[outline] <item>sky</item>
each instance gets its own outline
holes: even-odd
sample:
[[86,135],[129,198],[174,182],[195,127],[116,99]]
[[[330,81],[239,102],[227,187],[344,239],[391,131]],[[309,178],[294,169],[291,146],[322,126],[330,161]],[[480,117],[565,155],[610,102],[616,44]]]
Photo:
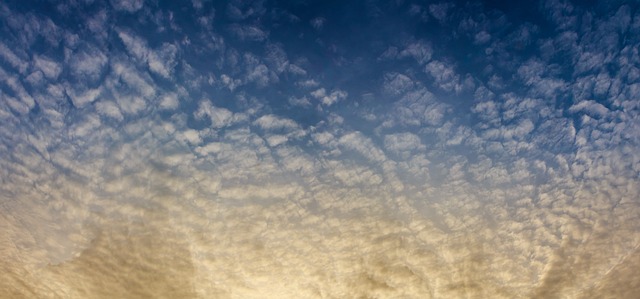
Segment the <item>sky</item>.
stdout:
[[0,2],[0,266],[0,298],[635,298],[640,290],[640,3],[634,1],[374,1],[292,1],[6,0]]

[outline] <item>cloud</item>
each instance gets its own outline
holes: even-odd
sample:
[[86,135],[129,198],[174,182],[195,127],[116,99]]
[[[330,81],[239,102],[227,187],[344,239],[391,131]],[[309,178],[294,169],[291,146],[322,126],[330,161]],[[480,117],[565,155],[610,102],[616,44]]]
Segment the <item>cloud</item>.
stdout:
[[395,95],[400,95],[407,91],[412,89],[414,86],[414,82],[407,76],[402,74],[394,73],[389,73],[384,75],[385,79],[383,89],[390,94]]
[[233,1],[227,5],[227,14],[231,19],[238,20],[242,20],[250,18],[256,18],[262,16],[266,11],[263,1],[246,1],[240,0],[238,1]]
[[9,107],[11,110],[15,111],[20,115],[24,115],[28,113],[30,109],[27,105],[17,99],[13,98],[14,97],[7,96],[6,98],[5,96],[6,102],[6,103]]
[[445,21],[448,15],[449,10],[456,6],[452,3],[448,3],[444,2],[443,3],[431,4],[429,6],[429,11],[432,16],[436,19],[441,22]]
[[609,110],[603,105],[592,100],[584,100],[571,106],[569,109],[570,112],[582,112],[592,117],[601,118],[605,117],[609,114]]
[[229,27],[230,32],[234,35],[239,39],[245,41],[264,41],[268,36],[268,32],[263,31],[263,30],[256,26],[248,25],[242,25],[234,24]]
[[24,87],[18,79],[14,76],[12,76],[4,71],[4,70],[0,68],[0,80],[8,87],[15,97],[16,97],[30,109],[34,108],[36,103],[31,95]]
[[320,103],[326,106],[330,106],[336,103],[341,100],[345,99],[348,95],[348,93],[344,91],[340,90],[334,90],[329,93],[324,88],[320,88],[312,92],[309,94],[321,102]]
[[282,46],[278,44],[269,44],[266,49],[267,53],[266,55],[266,59],[270,64],[271,67],[276,70],[277,73],[281,73],[289,68],[290,64],[288,60],[287,55]]
[[96,34],[103,39],[107,37],[108,15],[107,10],[103,10],[105,9],[99,11],[94,15],[92,17],[88,17],[85,21],[85,23],[90,32]]
[[308,98],[306,97],[299,97],[301,98],[294,97],[290,97],[288,100],[289,104],[294,105],[292,106],[309,107],[312,105]]
[[305,80],[296,82],[296,85],[306,88],[313,88],[319,86],[320,83],[313,79],[309,79]]
[[179,134],[179,138],[193,145],[201,144],[202,140],[202,139],[198,131],[197,131],[193,129],[189,129]]
[[92,89],[84,91],[79,92],[72,88],[73,87],[67,86],[69,87],[65,88],[67,95],[71,98],[72,102],[75,107],[81,108],[88,104],[94,102],[98,98],[101,93],[101,89]]
[[146,63],[150,70],[155,73],[169,79],[177,62],[176,61],[176,55],[178,51],[176,46],[165,42],[160,49],[154,51],[148,48],[145,41],[138,37],[123,31],[119,31],[118,35],[125,45],[128,51],[141,62]]
[[412,126],[429,125],[433,126],[440,125],[444,119],[447,108],[445,104],[438,102],[433,94],[425,88],[423,87],[407,93],[394,105],[394,113],[390,115],[399,123]]
[[145,0],[111,0],[111,3],[116,10],[125,11],[131,13],[133,13],[139,10],[143,7],[144,1]]
[[[234,1],[218,5],[211,28],[204,28],[198,19],[208,6],[195,1],[183,12],[158,3],[145,7],[143,1],[111,1],[112,6],[96,7],[80,2],[48,11],[18,3],[0,3],[5,28],[0,50],[0,246],[0,294],[18,298],[152,297],[161,298],[633,298],[638,293],[639,195],[640,110],[635,31],[638,27],[632,6],[602,6],[599,11],[561,1],[547,1],[539,6],[554,26],[532,17],[527,24],[508,11],[436,3],[423,7],[400,2],[385,7],[391,20],[363,13],[355,22],[342,3],[328,3],[346,18],[325,17],[344,25],[377,23],[390,26],[375,32],[363,25],[362,45],[324,27],[323,42],[335,52],[315,48],[309,25],[291,26],[296,10],[272,2]],[[414,22],[427,22],[428,30],[416,32],[405,29]],[[463,54],[451,47],[459,42],[469,47]],[[460,20],[450,37],[454,17]]]
[[148,59],[149,68],[154,72],[157,73],[166,78],[170,78],[177,63],[176,60],[178,49],[175,45],[166,43],[164,43],[161,48],[157,51],[151,52]]
[[313,28],[319,31],[323,28],[326,21],[326,19],[321,17],[316,17],[311,20],[310,23]]
[[535,127],[531,120],[526,119],[515,125],[503,127],[499,129],[491,129],[484,132],[484,138],[495,139],[493,138],[510,139],[522,139],[527,135],[532,132]]
[[56,62],[52,60],[42,56],[38,56],[34,58],[34,66],[38,69],[49,79],[53,80],[57,79],[62,71],[62,67]]
[[547,0],[541,5],[546,10],[548,14],[548,18],[552,20],[555,23],[557,31],[561,31],[569,29],[573,29],[576,25],[577,21],[577,17],[573,15],[575,7],[570,3],[566,1],[556,0]]
[[425,67],[425,72],[431,76],[435,80],[435,85],[444,90],[450,92],[454,91],[459,93],[463,87],[460,81],[460,77],[455,71],[452,66],[446,64],[440,61],[430,61]]
[[179,104],[179,100],[177,94],[173,93],[169,93],[162,96],[160,103],[160,107],[163,109],[169,109],[169,110],[178,108]]
[[478,103],[472,107],[471,111],[477,114],[479,118],[485,121],[493,123],[500,121],[499,114],[499,110],[498,112],[499,106],[495,102],[491,101],[483,101]]
[[139,72],[132,66],[124,62],[114,61],[111,66],[114,75],[111,79],[113,84],[111,91],[116,94],[122,94],[124,91],[112,88],[117,86],[125,86],[131,89],[129,90],[143,96],[143,97],[150,98],[156,95],[156,90],[154,87],[155,84],[143,73]]
[[94,81],[98,79],[102,74],[104,67],[108,64],[108,59],[106,55],[101,51],[97,49],[92,49],[78,53],[71,61],[70,66],[73,73],[75,75],[79,78],[83,78],[88,77]]
[[21,73],[25,73],[27,69],[27,62],[20,58],[10,49],[3,43],[0,43],[0,56],[14,68],[18,70]]
[[491,36],[488,32],[484,31],[479,31],[474,37],[474,43],[477,44],[484,44],[490,41],[491,37]]
[[419,42],[408,44],[406,48],[399,52],[398,57],[411,57],[415,59],[418,63],[423,64],[427,62],[431,59],[433,51],[431,47],[428,43],[420,41]]
[[300,129],[299,125],[291,119],[281,118],[274,115],[263,115],[253,123],[259,126],[265,130],[291,130]]
[[[256,56],[248,53],[243,56],[246,72],[244,82],[254,82],[260,87],[265,87],[271,83],[275,83],[279,81],[277,74],[264,64],[262,60]],[[268,59],[271,63],[275,62],[274,59],[283,59],[283,57],[276,58],[276,54],[272,52]],[[281,64],[286,62],[280,61]],[[278,67],[276,64],[274,67]]]
[[344,135],[339,138],[339,143],[346,148],[357,152],[368,159],[373,162],[382,162],[386,160],[386,156],[370,139],[363,135],[359,132],[351,132]]
[[253,124],[258,126],[267,132],[265,137],[269,145],[273,147],[287,142],[291,138],[300,138],[308,134],[300,126],[300,125],[293,120],[276,116],[271,114],[267,114],[260,117],[253,122]]
[[198,109],[194,112],[194,116],[198,118],[202,118],[207,117],[210,121],[212,127],[217,129],[225,127],[230,125],[236,122],[243,120],[243,115],[236,114],[225,108],[219,107],[214,106],[209,100],[204,99],[199,102]]
[[384,140],[384,144],[385,148],[390,152],[399,155],[403,155],[406,159],[409,153],[426,149],[426,148],[422,143],[418,135],[406,132],[404,133],[400,133],[385,135]]
[[221,78],[223,84],[230,90],[232,91],[236,89],[238,86],[242,85],[242,80],[238,79],[234,79],[229,76],[225,74],[223,74],[220,76],[220,80]]
[[115,119],[121,121],[124,119],[123,115],[119,107],[114,102],[110,101],[101,101],[96,104],[96,110],[99,114],[107,116]]

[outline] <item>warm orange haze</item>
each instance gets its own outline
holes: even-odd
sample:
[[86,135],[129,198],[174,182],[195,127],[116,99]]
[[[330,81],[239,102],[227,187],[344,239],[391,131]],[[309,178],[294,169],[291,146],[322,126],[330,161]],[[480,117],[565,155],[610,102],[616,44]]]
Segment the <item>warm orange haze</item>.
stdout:
[[640,293],[640,5],[636,2],[543,0],[519,3],[495,1],[288,1],[8,0],[0,2],[0,299],[30,298],[279,298],[505,298],[514,299],[589,298],[635,299]]

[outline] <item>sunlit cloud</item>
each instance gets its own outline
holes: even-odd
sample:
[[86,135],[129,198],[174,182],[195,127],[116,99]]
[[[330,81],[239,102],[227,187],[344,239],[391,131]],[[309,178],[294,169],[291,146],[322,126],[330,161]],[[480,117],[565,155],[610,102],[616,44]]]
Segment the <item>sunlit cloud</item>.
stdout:
[[640,16],[637,4],[588,4],[547,0],[514,6],[491,3],[440,2],[276,3],[265,1],[193,1],[186,3],[116,0],[108,1],[41,1],[37,6],[11,1],[0,4],[0,266],[0,298],[635,298],[640,292],[637,274],[640,269],[640,58]]

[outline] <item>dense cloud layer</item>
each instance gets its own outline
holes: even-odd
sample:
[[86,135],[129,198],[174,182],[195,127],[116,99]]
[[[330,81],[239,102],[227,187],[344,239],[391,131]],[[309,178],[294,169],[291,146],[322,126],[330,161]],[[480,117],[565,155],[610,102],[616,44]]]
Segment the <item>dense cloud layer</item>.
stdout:
[[542,1],[521,9],[449,2],[435,3],[303,4],[279,5],[266,1],[194,2],[162,6],[148,0],[40,2],[34,6],[11,0],[0,5],[0,263],[0,298],[631,298],[640,293],[640,73],[640,11],[636,5],[611,3],[582,6],[564,1]]

